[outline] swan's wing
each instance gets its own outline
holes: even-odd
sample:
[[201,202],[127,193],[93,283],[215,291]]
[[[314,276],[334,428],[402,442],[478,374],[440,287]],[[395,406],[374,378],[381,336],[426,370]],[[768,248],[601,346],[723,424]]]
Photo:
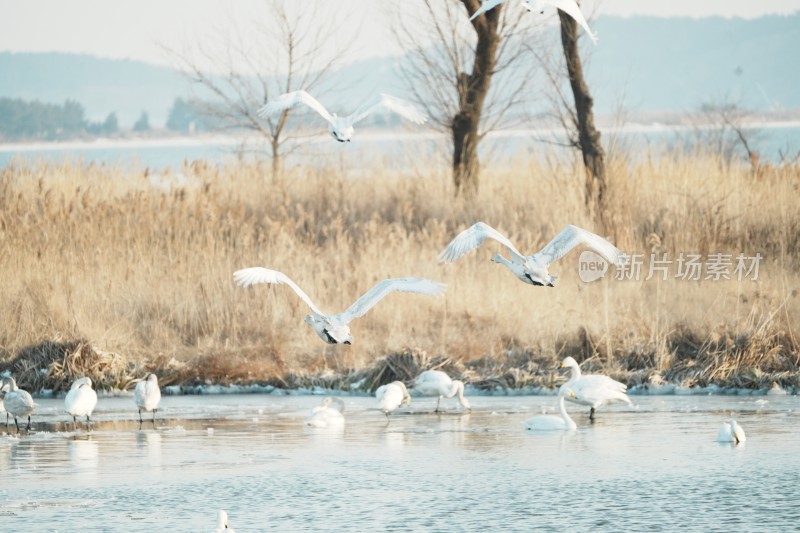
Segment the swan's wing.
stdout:
[[587,22],[581,11],[579,6],[575,0],[545,0],[546,2],[554,6],[558,9],[564,12],[575,20],[586,32],[594,44],[596,44],[598,40],[596,34],[593,33],[589,27]]
[[541,256],[545,263],[549,265],[561,258],[579,244],[584,244],[601,255],[613,265],[618,265],[623,264],[627,257],[617,248],[605,239],[593,233],[581,228],[572,225],[568,225],[541,250],[536,255]]
[[469,252],[478,247],[488,238],[494,239],[504,245],[515,258],[524,263],[525,258],[514,246],[507,237],[488,225],[482,222],[477,222],[470,227],[458,234],[438,256],[439,262],[451,263]]
[[331,123],[333,119],[331,115],[321,103],[304,90],[301,90],[283,94],[276,98],[269,101],[265,105],[258,109],[257,113],[260,117],[265,118],[278,115],[282,112],[295,106],[295,105],[303,103],[321,115],[327,121]]
[[484,0],[479,9],[471,16],[469,20],[471,21],[480,15],[492,9],[506,0]]
[[237,284],[243,287],[247,287],[256,284],[285,284],[292,288],[295,292],[311,309],[314,313],[325,316],[317,307],[306,293],[287,276],[280,272],[262,267],[252,267],[239,270],[233,273],[234,280]]
[[384,297],[393,292],[406,292],[423,294],[433,296],[438,296],[444,293],[447,287],[444,284],[424,278],[394,278],[380,281],[354,303],[345,311],[337,316],[345,324],[356,318],[361,317]]
[[350,116],[351,124],[355,124],[370,114],[380,109],[387,109],[417,124],[423,124],[428,118],[417,109],[414,105],[407,101],[393,96],[381,93],[380,95],[362,105]]

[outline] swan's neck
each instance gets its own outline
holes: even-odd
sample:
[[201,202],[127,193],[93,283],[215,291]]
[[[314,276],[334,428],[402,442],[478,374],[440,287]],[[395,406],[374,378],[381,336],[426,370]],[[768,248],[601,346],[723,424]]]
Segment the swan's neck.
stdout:
[[446,397],[451,398],[456,395],[457,395],[459,402],[463,403],[464,397],[463,393],[464,391],[464,387],[463,382],[457,380],[453,380],[451,386],[450,392]]
[[566,410],[565,403],[565,399],[563,393],[559,399],[559,405],[560,413],[565,424],[567,428],[573,429],[577,427],[575,423],[568,414]]
[[569,381],[573,382],[581,378],[581,371],[579,366],[576,362],[576,364],[570,366],[571,372],[570,380]]

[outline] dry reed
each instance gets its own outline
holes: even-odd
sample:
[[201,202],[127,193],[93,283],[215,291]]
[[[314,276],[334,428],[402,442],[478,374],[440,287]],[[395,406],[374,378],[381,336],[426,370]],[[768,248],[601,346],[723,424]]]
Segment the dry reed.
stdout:
[[[581,282],[577,276],[577,249],[550,269],[560,277],[555,289],[527,287],[487,259],[500,248],[491,243],[450,266],[437,265],[435,256],[459,230],[480,219],[507,233],[523,252],[537,249],[569,222],[595,230],[582,205],[582,170],[574,163],[548,166],[529,159],[486,169],[477,203],[453,199],[447,171],[439,167],[411,172],[380,168],[358,175],[326,169],[295,169],[273,182],[266,166],[242,164],[219,168],[197,163],[182,168],[190,183],[166,192],[152,187],[147,173],[126,172],[116,168],[68,164],[4,169],[0,178],[0,366],[16,373],[22,386],[59,389],[80,372],[89,375],[104,387],[125,387],[131,379],[153,369],[163,375],[162,383],[270,383],[279,386],[330,386],[344,388],[363,378],[366,389],[396,378],[407,380],[417,371],[435,364],[482,388],[555,385],[557,364],[566,354],[632,384],[680,383],[762,387],[774,381],[798,388],[798,269],[800,262],[800,167],[762,167],[759,173],[709,157],[692,155],[634,163],[610,162],[608,237],[626,252],[715,253],[762,255],[758,281],[650,280]],[[237,288],[230,277],[235,269],[259,264],[286,272],[326,311],[339,311],[383,277],[423,276],[447,282],[448,294],[440,299],[394,294],[352,325],[355,342],[351,347],[326,347],[302,320],[308,309],[285,287]],[[73,365],[74,353],[87,354],[87,365]],[[117,353],[108,363],[103,353]]]

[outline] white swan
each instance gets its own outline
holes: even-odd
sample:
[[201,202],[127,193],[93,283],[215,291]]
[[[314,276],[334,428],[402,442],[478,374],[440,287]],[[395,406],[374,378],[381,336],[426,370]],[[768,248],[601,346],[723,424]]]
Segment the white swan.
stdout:
[[349,328],[347,324],[356,318],[361,317],[382,299],[392,292],[407,292],[435,296],[439,296],[445,292],[446,286],[438,282],[422,278],[403,278],[387,279],[380,281],[346,310],[337,314],[327,315],[322,313],[302,289],[283,273],[261,267],[253,267],[236,271],[233,275],[235,282],[239,285],[245,287],[256,284],[264,283],[273,284],[285,284],[292,288],[295,292],[310,308],[313,313],[306,316],[306,321],[322,340],[330,344],[351,344],[352,338]]
[[411,402],[411,398],[404,383],[400,381],[395,381],[381,386],[376,390],[375,395],[379,402],[379,408],[388,418],[388,414],[402,405],[409,405]]
[[161,393],[156,375],[151,373],[145,380],[140,380],[136,385],[134,393],[134,399],[139,412],[140,424],[142,423],[142,409],[146,412],[153,411],[153,425],[155,425],[155,420],[156,414],[161,398]]
[[9,414],[6,410],[4,404],[4,400],[8,387],[6,383],[3,380],[0,384],[0,414],[5,413],[7,416],[6,423],[7,427],[9,419]]
[[498,241],[509,250],[511,261],[499,254],[493,256],[492,261],[505,265],[523,282],[538,286],[553,286],[557,276],[551,276],[548,269],[551,264],[565,255],[579,244],[584,244],[597,252],[612,264],[621,265],[627,260],[627,256],[605,239],[584,229],[569,224],[542,249],[530,256],[524,256],[514,246],[507,237],[483,222],[477,222],[457,235],[438,256],[440,262],[451,263],[478,247],[488,238]]
[[26,430],[30,432],[31,426],[31,420],[30,416],[35,410],[36,406],[30,394],[26,391],[18,388],[16,381],[13,377],[7,377],[3,379],[3,387],[5,390],[4,405],[7,413],[13,416],[17,430],[19,432],[18,417],[27,417],[27,422]]
[[782,396],[787,395],[787,391],[780,386],[777,382],[773,382],[772,387],[765,393],[769,396]]
[[470,402],[464,397],[464,384],[459,380],[452,380],[445,372],[437,370],[426,370],[419,375],[416,379],[413,388],[422,395],[429,396],[438,396],[437,403],[436,412],[439,412],[440,401],[443,397],[450,398],[457,395],[459,403],[468,410],[471,410]]
[[344,426],[345,420],[343,415],[345,408],[344,402],[340,398],[328,397],[324,397],[320,405],[313,408],[309,417],[305,420],[305,424],[310,427],[319,428],[335,428]]
[[[586,32],[595,45],[597,42],[597,37],[591,30],[576,1],[574,0],[523,0],[522,5],[526,8],[528,12],[535,11],[543,14],[545,5],[549,5],[561,10],[574,19]],[[471,21],[482,14],[505,2],[507,0],[484,0],[481,6],[469,19]]]
[[626,393],[627,386],[605,375],[595,374],[582,375],[579,365],[573,357],[565,357],[560,368],[571,368],[571,377],[559,390],[571,390],[574,394],[566,399],[576,403],[590,406],[590,419],[593,419],[596,408],[611,402],[625,402],[630,406],[632,403]]
[[730,422],[723,422],[717,435],[717,442],[724,443],[733,443],[737,445],[746,441],[746,436],[742,427],[731,417]]
[[525,429],[531,431],[565,431],[574,430],[578,427],[568,414],[565,405],[565,396],[574,399],[576,395],[572,390],[562,388],[559,392],[559,404],[560,416],[552,415],[540,415],[532,417],[524,421]]
[[86,416],[87,427],[91,427],[90,417],[97,403],[97,395],[92,386],[92,380],[86,376],[75,380],[65,398],[65,409],[73,418],[74,428],[77,428],[77,417]]
[[263,118],[276,116],[298,104],[305,104],[323,117],[328,123],[328,131],[338,142],[350,142],[354,132],[354,124],[360,121],[370,114],[381,109],[392,111],[405,118],[417,124],[422,124],[428,119],[410,103],[401,99],[385,94],[381,94],[363,104],[351,115],[340,117],[335,114],[330,114],[323,105],[306,91],[300,90],[283,94],[258,109],[257,114]]
[[235,533],[235,531],[229,527],[228,522],[228,517],[226,511],[220,510],[218,513],[217,525],[213,533]]

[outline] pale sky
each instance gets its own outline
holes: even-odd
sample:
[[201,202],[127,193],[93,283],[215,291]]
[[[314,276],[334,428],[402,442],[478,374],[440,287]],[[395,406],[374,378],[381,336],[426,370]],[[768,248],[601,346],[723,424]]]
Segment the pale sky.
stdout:
[[[159,44],[176,49],[201,40],[222,22],[231,18],[246,19],[258,11],[261,0],[116,0],[0,0],[0,51],[56,51],[91,54],[111,58],[126,58],[164,64],[170,63]],[[581,5],[586,13],[623,16],[640,15],[704,17],[717,16],[753,18],[767,14],[789,14],[800,10],[800,0],[584,0]],[[373,56],[391,55],[399,52],[390,34],[383,4],[390,1],[410,9],[416,2],[410,0],[329,0],[356,13],[365,21],[354,33],[355,45],[345,61],[350,62]],[[295,6],[302,6],[303,0],[289,0]]]

